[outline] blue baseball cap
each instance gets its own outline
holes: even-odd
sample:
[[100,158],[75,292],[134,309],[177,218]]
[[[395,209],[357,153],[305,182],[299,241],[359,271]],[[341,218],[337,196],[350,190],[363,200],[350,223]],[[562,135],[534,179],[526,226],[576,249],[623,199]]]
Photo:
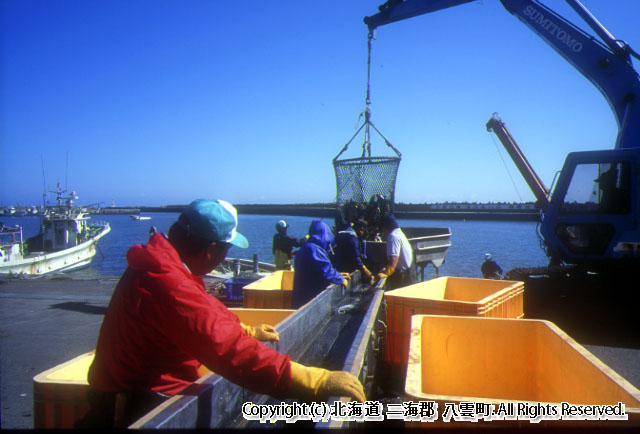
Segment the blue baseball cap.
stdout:
[[204,239],[214,242],[225,242],[241,248],[247,248],[249,245],[248,240],[243,235],[236,231],[238,221],[236,207],[223,200],[196,199],[181,212],[188,222],[189,229]]

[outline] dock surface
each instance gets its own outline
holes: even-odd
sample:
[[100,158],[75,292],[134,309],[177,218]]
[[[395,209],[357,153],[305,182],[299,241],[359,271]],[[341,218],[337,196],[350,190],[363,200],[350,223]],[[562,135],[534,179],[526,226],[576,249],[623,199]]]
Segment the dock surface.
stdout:
[[101,324],[117,279],[96,279],[82,280],[63,278],[43,279],[0,280],[0,351],[1,357],[0,370],[2,414],[1,429],[33,429],[33,393],[32,378],[36,375],[81,354],[94,349]]
[[[84,353],[94,349],[103,317],[118,279],[114,278],[59,278],[0,280],[0,345],[1,425],[1,429],[33,429],[33,392],[32,379],[35,375]],[[601,346],[585,345],[585,347],[636,387],[640,389],[640,350]]]

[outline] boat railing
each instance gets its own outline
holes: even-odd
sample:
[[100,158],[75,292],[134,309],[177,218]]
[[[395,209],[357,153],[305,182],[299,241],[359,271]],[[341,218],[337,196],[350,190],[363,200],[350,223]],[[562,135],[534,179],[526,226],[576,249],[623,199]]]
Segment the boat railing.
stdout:
[[110,226],[110,223],[106,221],[94,221],[92,220],[89,224],[88,222],[88,226],[95,227],[104,228]]
[[[428,264],[432,265],[435,269],[435,274],[437,277],[439,267],[443,264],[449,247],[452,245],[450,240],[451,234],[450,228],[420,227],[401,227],[402,230],[412,247],[414,256],[414,265],[416,268],[416,272],[424,281],[424,271]],[[382,265],[386,263],[386,241],[365,241],[365,254],[372,262]]]
[[0,222],[0,245],[2,248],[2,255],[6,261],[15,256],[23,255],[23,244],[22,227],[18,226],[6,226]]
[[87,223],[85,227],[86,229],[85,241],[104,233],[106,230],[110,229],[110,224],[105,221],[92,221],[91,223]]
[[21,236],[22,230],[20,226],[5,226],[0,223],[0,239],[3,243],[6,242],[14,242],[22,237]]

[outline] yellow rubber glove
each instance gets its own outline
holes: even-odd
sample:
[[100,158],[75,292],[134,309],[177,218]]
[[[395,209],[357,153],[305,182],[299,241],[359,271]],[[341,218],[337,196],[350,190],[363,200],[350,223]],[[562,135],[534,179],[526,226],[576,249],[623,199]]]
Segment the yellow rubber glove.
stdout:
[[256,339],[260,341],[279,341],[279,334],[272,325],[264,324],[260,324],[254,327],[241,323],[241,325],[247,335]]
[[393,267],[386,267],[382,272],[378,273],[377,277],[379,281],[382,278],[387,278],[392,275],[395,271],[395,268]]
[[329,371],[325,369],[313,367],[307,367],[298,363],[291,361],[291,366],[292,382],[290,391],[293,397],[301,398],[310,401],[323,401],[332,396],[342,397],[345,396],[363,403],[366,399],[363,386],[357,378],[348,372],[342,371]]
[[368,270],[366,266],[363,265],[362,269],[363,275],[363,281],[368,282],[370,282],[372,277],[372,273]]
[[349,289],[350,275],[349,273],[342,273],[342,272],[340,273],[343,278],[342,287],[343,285],[345,289]]

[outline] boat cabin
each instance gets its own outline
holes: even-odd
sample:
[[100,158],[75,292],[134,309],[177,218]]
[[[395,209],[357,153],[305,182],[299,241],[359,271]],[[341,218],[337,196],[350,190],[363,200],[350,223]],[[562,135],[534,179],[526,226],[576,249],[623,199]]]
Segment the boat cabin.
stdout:
[[83,213],[76,209],[62,210],[56,210],[54,209],[42,219],[43,251],[57,251],[76,246],[86,240],[88,236],[87,221],[90,217],[84,217]]

